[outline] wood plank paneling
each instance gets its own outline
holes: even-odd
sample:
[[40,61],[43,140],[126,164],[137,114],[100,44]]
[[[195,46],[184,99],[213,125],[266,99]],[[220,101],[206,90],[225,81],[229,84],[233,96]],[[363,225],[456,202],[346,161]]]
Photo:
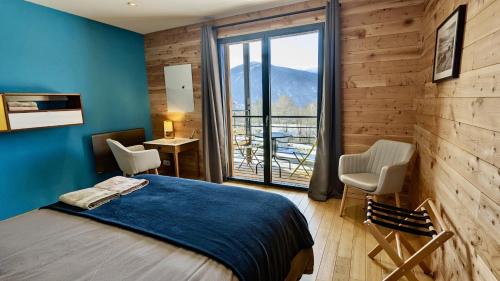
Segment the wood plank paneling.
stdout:
[[[145,53],[147,68],[153,135],[158,138],[163,136],[163,120],[168,119],[173,120],[176,136],[183,137],[189,137],[195,129],[197,131],[195,137],[201,137],[201,75],[200,32],[201,24],[186,26],[145,35]],[[168,106],[165,91],[165,86],[163,70],[164,66],[178,64],[192,64],[195,111],[190,113],[172,113],[167,111]],[[254,23],[227,27],[219,29],[219,37],[223,37],[300,25],[315,23],[324,21],[324,13],[320,11],[261,21]],[[312,0],[291,5],[219,19],[210,23],[217,25],[222,25],[297,11],[324,6],[325,0]],[[203,157],[200,157],[200,164],[203,178]],[[181,163],[182,169],[189,170],[189,165]],[[200,141],[200,152],[202,147]]]
[[383,138],[412,142],[413,129],[411,128],[415,122],[415,109],[413,100],[421,90],[421,47],[422,43],[421,26],[425,5],[424,1],[390,1],[352,0],[342,2],[341,12],[342,32],[342,71],[344,105],[343,103],[344,146],[346,153],[352,153],[364,151],[377,140]]
[[[419,154],[416,175],[410,197],[415,204],[427,197],[433,197],[438,203],[441,211],[456,234],[451,243],[447,243],[433,258],[433,266],[437,271],[437,280],[497,280],[500,276],[500,230],[498,224],[500,213],[500,163],[497,149],[500,144],[498,137],[500,129],[500,97],[499,92],[500,60],[497,48],[500,38],[499,26],[500,0],[430,0],[426,6],[422,24],[423,43],[421,57],[421,67],[422,91],[418,92],[415,101],[416,123],[414,132]],[[432,67],[435,43],[435,29],[459,4],[468,4],[465,43],[460,78],[446,81],[436,84],[432,83]]]
[[[154,33],[145,36],[145,54],[147,69],[153,136],[157,138],[163,137],[163,120],[169,119],[174,121],[174,127],[176,136],[181,137],[190,137],[194,129],[198,130],[194,137],[200,138],[201,122],[201,83],[200,79],[201,75],[200,70],[201,65],[199,39],[199,30],[191,27],[184,27],[182,28]],[[164,66],[173,65],[178,64],[192,64],[192,66],[195,112],[189,113],[177,113],[167,112],[167,101],[165,91],[164,70]],[[196,175],[196,171],[197,165],[191,165],[194,159],[188,155],[185,158],[181,157],[181,170],[187,172],[188,175]],[[201,151],[202,145],[200,141],[199,151]]]
[[[412,126],[415,122],[415,108],[412,100],[420,89],[421,22],[425,4],[423,0],[401,1],[387,0],[379,1],[365,0],[347,1],[343,0],[341,9],[343,42],[342,57],[345,119],[344,119],[346,151],[357,152],[365,149],[379,138],[390,138],[411,141],[409,137],[413,134]],[[201,132],[200,51],[199,45],[200,25],[193,25],[184,27],[152,33],[145,36],[146,55],[154,137],[162,136],[162,120],[173,119],[177,136],[189,136],[194,128]],[[164,87],[163,66],[182,63],[191,63],[193,67],[193,80],[195,96],[195,112],[183,114],[168,113]],[[224,28],[218,32],[221,37],[324,21],[323,11],[305,14]],[[217,20],[212,23],[225,24],[317,7],[324,5],[324,1],[314,0],[291,5]]]

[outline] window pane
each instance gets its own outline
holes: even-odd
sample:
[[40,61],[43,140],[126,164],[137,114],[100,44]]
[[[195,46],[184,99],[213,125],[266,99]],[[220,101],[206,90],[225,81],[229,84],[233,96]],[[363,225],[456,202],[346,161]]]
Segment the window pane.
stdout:
[[243,71],[243,44],[235,44],[233,45],[229,45],[229,56],[230,78],[230,83],[232,98],[232,108],[235,114],[244,114],[244,76],[242,75]]
[[271,38],[270,42],[271,62],[270,78],[271,88],[271,107],[272,163],[273,174],[271,179],[274,183],[298,185],[307,187],[314,167],[317,124],[318,86],[319,73],[318,69],[319,53],[319,32],[305,33]]
[[[262,121],[262,60],[261,41],[255,41],[251,42],[245,42],[229,46],[229,56],[230,78],[232,101],[232,160],[233,164],[232,171],[232,176],[235,178],[255,180],[260,182],[264,181],[264,153],[262,133],[263,132]],[[245,94],[245,77],[248,77],[248,92]]]

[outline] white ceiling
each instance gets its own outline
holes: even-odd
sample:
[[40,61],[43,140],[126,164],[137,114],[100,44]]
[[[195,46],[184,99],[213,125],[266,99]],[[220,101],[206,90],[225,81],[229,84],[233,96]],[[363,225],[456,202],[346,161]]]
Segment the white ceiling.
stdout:
[[[280,6],[303,1],[304,0],[25,0],[27,1],[87,18],[144,34],[152,32],[186,25],[205,21],[209,19],[218,18]],[[136,6],[130,6],[126,3],[130,1],[136,3]]]

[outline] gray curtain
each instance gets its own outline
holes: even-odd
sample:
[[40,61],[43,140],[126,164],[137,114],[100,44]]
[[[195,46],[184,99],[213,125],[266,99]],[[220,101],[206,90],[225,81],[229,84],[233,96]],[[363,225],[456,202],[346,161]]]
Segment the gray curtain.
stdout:
[[201,76],[202,82],[201,86],[202,94],[202,134],[205,174],[206,180],[211,182],[222,183],[226,176],[226,161],[224,145],[225,142],[224,137],[224,124],[223,103],[220,84],[219,62],[218,57],[216,39],[216,33],[211,25],[202,26],[201,33]]
[[338,167],[339,159],[342,154],[342,127],[341,112],[342,108],[340,70],[340,17],[340,5],[338,0],[331,0],[327,3],[326,10],[326,20],[324,42],[324,86],[321,103],[320,121],[318,133],[318,141],[315,164],[309,187],[309,195],[312,199],[324,201],[331,197],[341,198],[343,189],[342,185],[338,178]]

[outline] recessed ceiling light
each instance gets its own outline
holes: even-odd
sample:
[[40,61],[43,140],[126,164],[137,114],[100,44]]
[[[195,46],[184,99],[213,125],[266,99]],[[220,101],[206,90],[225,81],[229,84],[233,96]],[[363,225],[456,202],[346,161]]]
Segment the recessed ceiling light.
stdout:
[[128,4],[126,5],[130,6],[134,6],[138,5],[134,2],[130,1],[126,3]]

